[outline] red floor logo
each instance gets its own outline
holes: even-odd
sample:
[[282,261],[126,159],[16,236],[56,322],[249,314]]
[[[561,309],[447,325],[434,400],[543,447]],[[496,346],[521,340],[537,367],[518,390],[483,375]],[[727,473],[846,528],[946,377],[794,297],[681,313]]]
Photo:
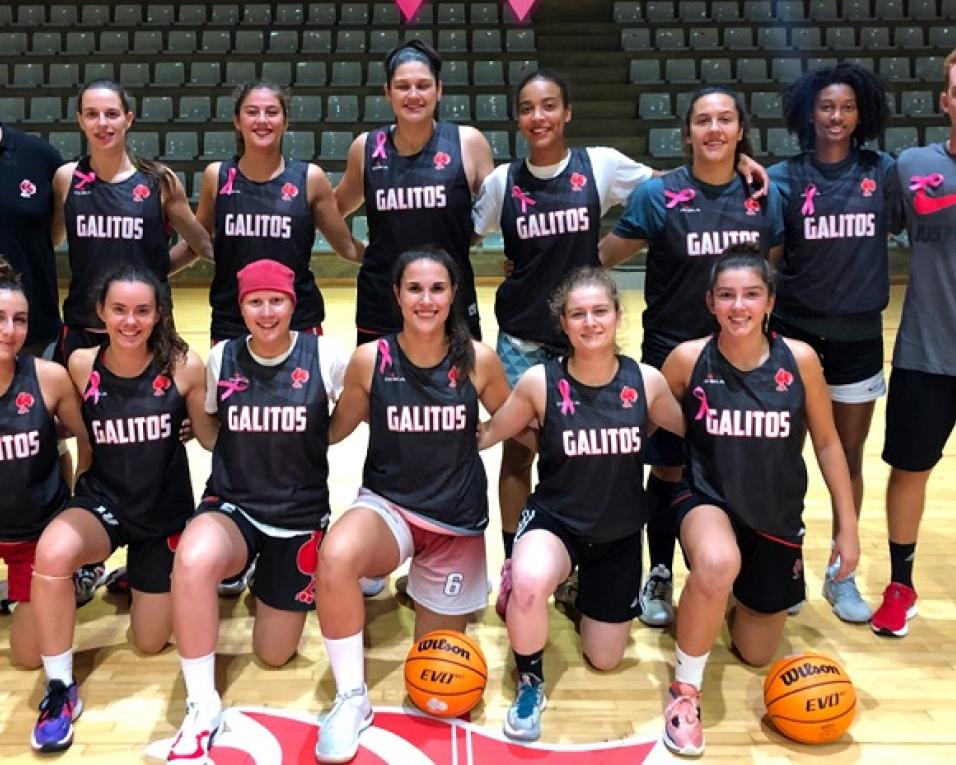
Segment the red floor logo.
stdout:
[[[630,739],[592,745],[521,745],[510,742],[501,735],[492,734],[471,723],[455,720],[439,720],[414,711],[394,708],[376,709],[374,725],[362,734],[360,748],[353,765],[509,765],[532,762],[547,762],[564,765],[639,765],[657,760],[663,752],[659,741]],[[318,729],[315,718],[309,715],[262,708],[240,707],[224,710],[225,731],[218,737],[210,755],[214,765],[315,765],[314,752]],[[165,760],[171,739],[150,744],[146,755]]]

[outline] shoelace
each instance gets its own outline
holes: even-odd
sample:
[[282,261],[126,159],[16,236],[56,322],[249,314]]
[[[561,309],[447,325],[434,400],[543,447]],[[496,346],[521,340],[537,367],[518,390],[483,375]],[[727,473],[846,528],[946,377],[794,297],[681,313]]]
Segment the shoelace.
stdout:
[[47,693],[41,701],[39,706],[39,710],[43,715],[44,719],[54,719],[59,717],[64,709],[69,703],[69,692],[67,687],[59,680],[54,680],[49,683]]
[[518,717],[522,718],[526,718],[531,716],[538,702],[541,683],[536,683],[524,675],[521,680],[519,693],[517,703],[517,709]]
[[667,588],[670,584],[671,579],[667,579],[654,575],[649,577],[646,586],[649,599],[658,599],[663,600],[667,599]]
[[341,706],[351,699],[363,696],[366,692],[364,685],[363,687],[351,690],[344,693],[337,693],[333,703],[333,706],[328,715],[328,718],[331,718]]
[[833,589],[842,596],[844,595],[848,595],[856,600],[862,600],[862,598],[857,590],[855,583],[855,575],[851,574],[841,581],[832,580]]

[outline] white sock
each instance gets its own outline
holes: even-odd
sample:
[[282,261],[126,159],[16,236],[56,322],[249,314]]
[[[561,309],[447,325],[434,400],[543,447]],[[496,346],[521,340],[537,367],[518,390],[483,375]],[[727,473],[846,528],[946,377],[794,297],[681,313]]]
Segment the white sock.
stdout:
[[181,664],[186,690],[187,701],[203,704],[220,701],[215,686],[215,653],[211,653],[204,656],[192,659],[180,657]]
[[60,654],[53,656],[41,656],[44,669],[48,681],[59,680],[69,687],[73,682],[73,652],[72,648]]
[[676,662],[675,677],[675,681],[679,683],[689,684],[700,690],[707,661],[709,657],[709,652],[697,657],[687,655],[681,650],[679,646],[675,645],[675,656]]
[[335,682],[337,692],[343,694],[364,687],[364,654],[363,635],[361,631],[347,638],[336,639],[323,638]]

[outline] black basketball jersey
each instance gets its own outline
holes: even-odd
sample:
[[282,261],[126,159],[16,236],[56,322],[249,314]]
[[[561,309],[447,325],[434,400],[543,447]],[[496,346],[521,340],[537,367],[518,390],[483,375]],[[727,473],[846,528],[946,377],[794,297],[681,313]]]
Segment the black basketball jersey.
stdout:
[[235,338],[248,333],[238,307],[237,272],[251,262],[266,258],[281,262],[295,273],[296,307],[292,319],[292,329],[307,329],[320,325],[324,319],[324,302],[309,266],[316,227],[308,201],[307,184],[308,163],[287,159],[283,172],[274,179],[262,183],[251,181],[243,175],[235,159],[221,162],[216,195],[214,252],[215,271],[210,288],[209,301],[212,308],[211,336],[217,339]]
[[600,233],[601,205],[587,149],[573,148],[566,169],[552,179],[538,179],[528,169],[523,159],[509,165],[500,222],[506,256],[514,263],[514,270],[499,287],[496,294],[495,309],[500,329],[515,337],[559,347],[567,346],[566,338],[548,308],[549,297],[565,276],[579,266],[599,266],[598,245]]
[[320,367],[318,337],[300,332],[288,357],[274,366],[262,365],[251,356],[245,336],[225,342],[218,384],[218,417],[221,427],[213,453],[212,470],[205,493],[234,503],[260,522],[285,529],[306,531],[322,528],[328,523],[329,509],[327,448],[328,444],[329,404]]
[[0,541],[36,540],[52,516],[63,508],[69,496],[69,490],[60,474],[54,419],[45,405],[36,372],[35,359],[27,356],[17,358],[15,374],[8,388],[0,397],[0,484],[4,487],[0,501]]
[[138,170],[125,180],[114,183],[103,182],[94,175],[87,156],[77,163],[64,206],[71,274],[68,296],[64,302],[64,322],[72,326],[83,328],[102,328],[103,324],[96,315],[94,291],[105,273],[118,263],[132,263],[146,267],[165,283],[169,272],[169,232],[164,218],[160,185]]
[[479,534],[488,523],[487,478],[477,450],[478,395],[470,379],[460,379],[447,358],[433,368],[420,368],[413,365],[403,353],[395,335],[379,339],[369,405],[369,444],[363,475],[363,486],[403,508],[459,533]]
[[529,505],[548,513],[589,542],[605,542],[620,539],[640,530],[646,520],[647,508],[643,483],[643,447],[647,432],[647,403],[644,383],[638,363],[626,356],[618,356],[619,368],[612,381],[601,387],[586,386],[568,374],[566,359],[551,359],[545,363],[546,383],[546,412],[539,434],[539,481],[528,501]]
[[728,362],[719,351],[715,334],[705,345],[694,367],[681,404],[688,430],[684,439],[688,481],[696,491],[721,503],[748,526],[758,531],[790,538],[798,536],[803,528],[801,519],[807,485],[807,473],[802,454],[807,429],[804,388],[796,360],[782,338],[774,333],[770,338],[770,355],[761,366],[751,371],[741,371]]
[[433,135],[424,148],[415,155],[401,156],[394,146],[389,125],[369,132],[366,140],[364,164],[364,189],[369,235],[369,242],[358,277],[356,324],[361,329],[382,334],[400,331],[402,322],[393,295],[391,283],[392,268],[399,255],[411,248],[426,245],[434,245],[445,249],[457,263],[461,272],[460,299],[470,323],[477,324],[478,315],[473,271],[469,258],[472,197],[463,163],[458,125],[438,121]]
[[92,445],[93,466],[77,480],[76,494],[100,499],[122,522],[131,538],[150,538],[169,535],[181,529],[194,508],[194,504],[187,455],[180,437],[181,424],[187,415],[185,402],[171,377],[161,373],[153,360],[139,376],[131,378],[119,377],[108,370],[102,362],[105,349],[99,349],[83,394],[82,413]]

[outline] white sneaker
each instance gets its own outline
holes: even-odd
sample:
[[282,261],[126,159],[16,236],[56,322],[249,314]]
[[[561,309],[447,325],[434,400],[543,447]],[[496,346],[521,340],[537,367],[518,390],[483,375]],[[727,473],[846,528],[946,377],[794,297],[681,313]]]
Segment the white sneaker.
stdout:
[[372,724],[374,715],[367,692],[365,685],[344,694],[337,694],[331,710],[320,722],[320,729],[315,750],[315,759],[321,763],[345,763],[350,761],[357,755],[359,744],[359,735]]
[[386,585],[386,578],[361,577],[359,580],[361,590],[364,597],[368,598],[375,597],[383,591]]
[[640,598],[641,613],[639,617],[640,621],[649,626],[662,627],[671,624],[674,618],[674,610],[672,602],[673,590],[673,582],[671,573],[664,565],[660,564],[652,569],[641,591]]
[[168,763],[177,762],[195,763],[199,765],[212,765],[209,753],[216,738],[222,730],[222,704],[217,694],[214,699],[201,704],[194,702],[187,702],[187,712],[184,720],[166,758]]

